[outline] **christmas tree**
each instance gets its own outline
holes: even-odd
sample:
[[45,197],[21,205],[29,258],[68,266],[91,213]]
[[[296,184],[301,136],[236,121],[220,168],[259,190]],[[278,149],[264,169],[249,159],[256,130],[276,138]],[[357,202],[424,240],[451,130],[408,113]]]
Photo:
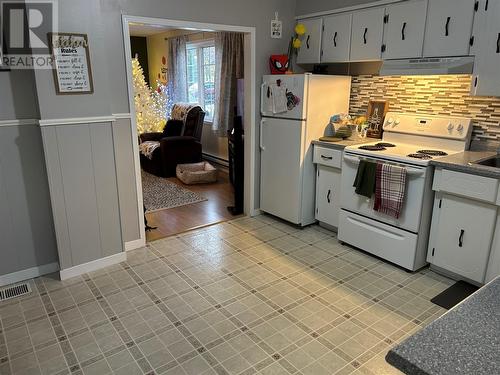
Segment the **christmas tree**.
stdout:
[[170,105],[167,85],[161,84],[158,80],[156,90],[152,90],[146,83],[143,70],[137,58],[135,56],[132,60],[133,86],[134,90],[134,100],[136,116],[136,122],[138,133],[155,132],[161,132],[165,126]]

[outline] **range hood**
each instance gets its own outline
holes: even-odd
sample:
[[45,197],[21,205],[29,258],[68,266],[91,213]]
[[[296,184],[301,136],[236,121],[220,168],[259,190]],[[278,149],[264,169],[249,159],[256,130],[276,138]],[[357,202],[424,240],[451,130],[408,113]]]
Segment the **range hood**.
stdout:
[[470,56],[465,56],[461,57],[427,58],[410,59],[388,60],[383,61],[379,74],[382,76],[397,75],[432,75],[455,74],[472,74],[474,63],[474,57]]

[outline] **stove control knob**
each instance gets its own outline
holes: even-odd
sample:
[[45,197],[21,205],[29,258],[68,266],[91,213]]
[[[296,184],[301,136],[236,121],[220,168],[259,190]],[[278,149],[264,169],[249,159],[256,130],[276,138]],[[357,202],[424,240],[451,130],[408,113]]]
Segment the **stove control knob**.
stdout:
[[447,127],[447,128],[450,132],[454,129],[454,125],[450,122]]
[[394,119],[393,118],[389,118],[387,121],[387,125],[392,125],[394,121]]
[[457,129],[460,133],[461,132],[465,129],[464,128],[462,124],[458,124]]
[[394,126],[396,126],[400,124],[400,120],[401,119],[397,118],[396,119],[394,122]]

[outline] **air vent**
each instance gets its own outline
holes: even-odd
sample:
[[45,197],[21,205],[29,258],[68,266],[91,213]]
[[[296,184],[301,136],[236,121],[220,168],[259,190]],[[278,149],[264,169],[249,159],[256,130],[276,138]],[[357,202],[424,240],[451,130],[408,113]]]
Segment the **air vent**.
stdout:
[[29,284],[30,283],[21,283],[23,284],[19,284],[7,287],[0,289],[0,301],[4,301],[31,293],[31,288]]

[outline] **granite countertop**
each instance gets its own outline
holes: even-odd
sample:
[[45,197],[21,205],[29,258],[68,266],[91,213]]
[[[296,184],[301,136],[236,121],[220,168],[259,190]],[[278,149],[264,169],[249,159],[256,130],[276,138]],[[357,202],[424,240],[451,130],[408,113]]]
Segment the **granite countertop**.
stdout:
[[317,140],[312,141],[312,144],[329,148],[343,150],[345,147],[350,146],[367,143],[373,142],[378,140],[371,138],[361,138],[354,136],[350,137],[338,142],[329,142]]
[[386,357],[387,362],[407,374],[482,374],[486,375],[500,374],[500,277],[498,277],[432,323],[389,351]]
[[430,161],[430,164],[436,167],[458,171],[466,173],[495,178],[500,178],[500,168],[491,167],[478,165],[473,163],[496,155],[496,152],[486,151],[466,151],[460,153],[438,158]]

